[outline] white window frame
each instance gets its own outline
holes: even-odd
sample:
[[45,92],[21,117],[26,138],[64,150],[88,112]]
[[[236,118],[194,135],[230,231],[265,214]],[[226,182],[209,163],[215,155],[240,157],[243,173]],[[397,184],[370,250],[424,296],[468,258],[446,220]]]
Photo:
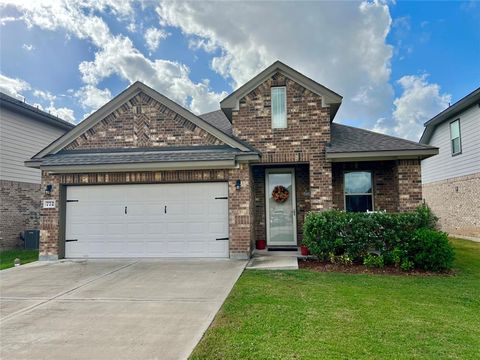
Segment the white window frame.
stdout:
[[[373,171],[371,170],[354,170],[350,171],[344,171],[343,176],[343,182],[344,204],[344,211],[347,211],[346,204],[346,198],[347,196],[364,195],[370,195],[372,200],[372,208],[371,212],[375,211],[374,190],[374,182]],[[369,193],[346,193],[346,174],[351,173],[355,173],[357,172],[366,172],[370,173],[371,183],[371,192]]]
[[[453,156],[460,155],[462,152],[462,146],[461,133],[461,129],[460,118],[457,118],[449,123],[450,138],[450,142],[451,154]],[[452,138],[452,124],[456,123],[454,122],[458,122],[458,132],[459,146],[459,150],[458,152],[454,152],[453,141],[458,138]]]
[[[284,86],[274,86],[276,87],[271,87],[271,121],[272,129],[285,129],[288,127],[287,118],[287,98],[286,87]],[[275,126],[274,121],[274,114],[273,107],[274,109],[273,98],[274,100],[273,93],[274,89],[283,89],[284,99],[284,112],[285,116],[284,121],[284,126],[280,127],[281,126]]]

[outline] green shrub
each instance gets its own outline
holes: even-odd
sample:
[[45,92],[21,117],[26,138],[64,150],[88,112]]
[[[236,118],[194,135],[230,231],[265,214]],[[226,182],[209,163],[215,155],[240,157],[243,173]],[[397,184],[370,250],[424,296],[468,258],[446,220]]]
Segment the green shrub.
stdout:
[[[436,271],[446,269],[451,265],[448,249],[440,239],[432,234],[439,234],[434,231],[437,220],[428,207],[422,205],[414,211],[401,213],[353,213],[333,210],[317,213],[312,212],[307,214],[304,225],[304,234],[303,243],[308,247],[312,254],[318,256],[322,260],[349,264],[355,262],[370,266],[372,261],[381,261],[377,259],[373,260],[369,254],[375,252],[381,255],[383,265],[393,265],[407,271],[414,267]],[[426,229],[431,231],[428,239],[419,229]],[[372,264],[373,267],[381,264]]]
[[367,254],[363,259],[363,264],[368,267],[371,268],[383,268],[384,266],[384,257],[381,255]]
[[451,269],[454,258],[454,252],[448,240],[448,237],[446,233],[440,232],[425,228],[416,230],[411,241],[409,243],[408,253],[411,257],[416,268],[418,268],[430,271],[441,271]]

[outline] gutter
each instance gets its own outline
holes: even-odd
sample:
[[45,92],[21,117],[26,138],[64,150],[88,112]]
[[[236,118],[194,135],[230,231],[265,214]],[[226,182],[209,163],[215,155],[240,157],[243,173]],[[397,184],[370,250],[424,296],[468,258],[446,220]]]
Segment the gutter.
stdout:
[[330,153],[326,151],[326,159],[332,162],[366,161],[390,160],[407,159],[423,159],[439,154],[439,148],[430,148],[432,149],[412,150],[405,150],[383,151],[354,152]]

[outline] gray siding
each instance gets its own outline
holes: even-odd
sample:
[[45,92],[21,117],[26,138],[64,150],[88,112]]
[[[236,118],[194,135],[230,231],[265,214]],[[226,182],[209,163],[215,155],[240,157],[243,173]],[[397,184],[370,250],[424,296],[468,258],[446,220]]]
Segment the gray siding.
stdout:
[[33,183],[40,183],[41,179],[41,175],[40,170],[25,167],[23,162],[29,159],[60,136],[64,134],[65,131],[38,121],[30,119],[24,115],[15,113],[10,110],[2,108],[0,114],[0,180],[15,181]]
[[[480,172],[480,109],[478,105],[475,105],[460,114],[437,126],[430,140],[429,145],[439,147],[439,154],[422,161],[422,182],[427,183],[478,173]],[[453,157],[451,152],[449,123],[457,118],[460,119],[462,153]]]

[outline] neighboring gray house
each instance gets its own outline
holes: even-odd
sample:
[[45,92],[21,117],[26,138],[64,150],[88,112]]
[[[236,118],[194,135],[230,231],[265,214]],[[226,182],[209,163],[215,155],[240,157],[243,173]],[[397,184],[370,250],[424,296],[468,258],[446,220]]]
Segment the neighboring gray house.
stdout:
[[480,237],[480,87],[425,123],[425,129],[419,143],[439,147],[439,155],[422,160],[422,173],[423,195],[425,200],[439,218],[441,228],[451,234],[467,236]]
[[74,127],[74,125],[49,114],[3,93],[0,93],[0,225],[0,250],[8,249],[20,245],[20,232],[29,229],[38,229],[39,225],[41,188],[41,170],[24,167],[24,162],[67,131]]

